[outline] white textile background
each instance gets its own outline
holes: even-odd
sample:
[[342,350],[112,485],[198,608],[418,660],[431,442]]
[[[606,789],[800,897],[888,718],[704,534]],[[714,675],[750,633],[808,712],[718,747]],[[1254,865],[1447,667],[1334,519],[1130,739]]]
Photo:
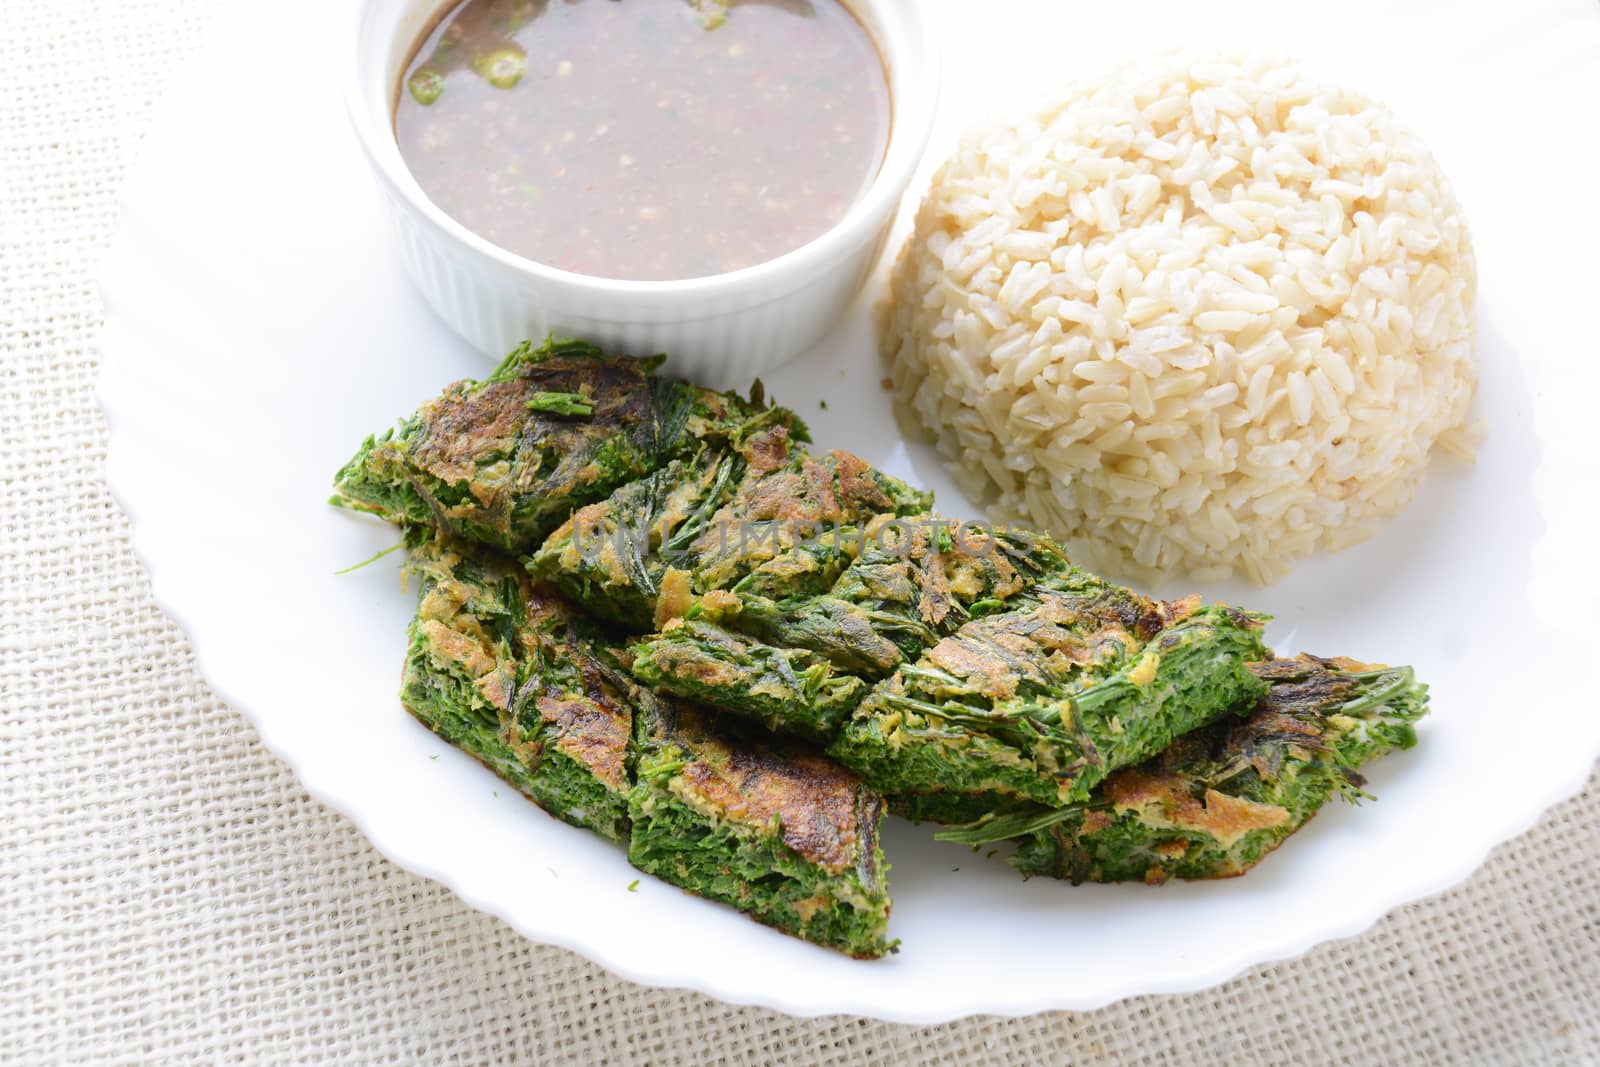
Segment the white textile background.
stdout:
[[565,950],[538,946],[379,856],[346,820],[310,799],[243,720],[210,694],[179,631],[154,607],[123,518],[102,482],[106,427],[94,400],[97,262],[116,224],[120,182],[168,77],[197,43],[210,6],[181,0],[0,0],[0,1062],[299,1061],[543,1062],[918,1063],[1600,1062],[1600,779],[1505,848],[1462,888],[1394,914],[1357,941],[1331,945],[1199,995],[1129,1001],[1095,1013],[970,1020],[923,1030],[849,1018],[802,1020],[621,982]]

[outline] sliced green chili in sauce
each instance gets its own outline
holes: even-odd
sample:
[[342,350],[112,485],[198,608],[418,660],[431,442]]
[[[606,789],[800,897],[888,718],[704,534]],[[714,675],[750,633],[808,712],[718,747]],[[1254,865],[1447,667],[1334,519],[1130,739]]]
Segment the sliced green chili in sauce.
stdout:
[[402,157],[428,197],[467,228],[526,258],[579,273],[625,279],[677,279],[717,274],[772,259],[807,243],[838,222],[875,176],[887,142],[891,106],[885,71],[871,38],[840,0],[733,0],[469,0],[445,16],[421,43],[403,76],[394,125]]

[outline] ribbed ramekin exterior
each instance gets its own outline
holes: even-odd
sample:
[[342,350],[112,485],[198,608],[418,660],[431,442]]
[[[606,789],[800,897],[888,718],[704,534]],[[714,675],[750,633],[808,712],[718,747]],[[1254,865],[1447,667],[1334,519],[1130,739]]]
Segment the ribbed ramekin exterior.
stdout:
[[785,272],[713,295],[674,294],[670,299],[648,298],[589,289],[578,283],[534,278],[508,265],[481,257],[420,219],[409,202],[393,195],[386,198],[402,264],[425,300],[450,327],[491,358],[497,358],[523,340],[552,333],[594,341],[609,350],[637,354],[669,352],[673,372],[719,388],[745,388],[755,378],[813,346],[856,299],[886,238],[889,222],[831,262],[804,274]]

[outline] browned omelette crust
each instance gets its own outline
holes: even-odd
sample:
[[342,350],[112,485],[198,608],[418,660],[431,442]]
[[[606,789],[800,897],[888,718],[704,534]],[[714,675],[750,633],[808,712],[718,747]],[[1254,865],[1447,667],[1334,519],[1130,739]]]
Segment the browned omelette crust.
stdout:
[[976,631],[964,630],[941,640],[926,654],[932,663],[971,684],[983,696],[1000,701],[1016,696],[1023,682],[1044,688],[1065,665],[1086,666],[1115,658],[1128,648],[1147,643],[1168,627],[1188,617],[1200,604],[1196,596],[1170,603],[1125,596],[1108,596],[1092,601],[1055,591],[1041,590],[1039,604],[1031,611],[1006,618],[992,618]]
[[894,502],[871,475],[876,473],[870,465],[851,453],[833,450],[820,457],[808,452],[799,454],[798,464],[785,427],[775,426],[749,436],[740,449],[754,477],[747,478],[730,502],[712,519],[713,528],[741,522],[781,521],[812,527],[851,521],[860,515],[894,510]]
[[654,620],[657,630],[687,614],[693,602],[692,574],[688,571],[668,566],[661,579],[656,604]]
[[861,827],[876,825],[863,810],[864,786],[859,778],[823,756],[796,748],[777,749],[759,743],[735,747],[706,729],[696,713],[686,710],[679,713],[677,732],[693,737],[692,748],[700,756],[683,767],[679,777],[724,817],[765,831],[776,821],[784,844],[808,861],[835,872],[855,866],[865,846],[869,852],[871,843],[860,840]]
[[842,498],[852,504],[857,511],[881,512],[894,509],[894,501],[870,475],[876,474],[875,469],[859,456],[840,450],[831,450],[829,454],[834,460]]
[[1103,792],[1115,811],[1136,810],[1148,821],[1204,833],[1212,837],[1224,848],[1230,848],[1249,832],[1286,826],[1290,821],[1290,813],[1284,808],[1228,795],[1209,788],[1201,797],[1194,796],[1183,779],[1165,775],[1152,775],[1133,768],[1113,773],[1106,781]]
[[[1015,694],[1018,677],[1010,661],[1016,657],[1001,657],[994,655],[992,649],[985,650],[953,637],[946,637],[927,652],[928,659],[937,666],[971,683],[976,691],[995,699],[1006,699]],[[1003,642],[1005,634],[995,639]]]
[[421,630],[436,651],[437,655],[460,666],[467,675],[476,679],[486,676],[496,668],[499,662],[484,641],[458,629],[454,629],[444,621],[430,617],[421,619],[419,625]]
[[[939,519],[927,514],[903,518],[885,514],[867,524],[865,531],[895,557],[892,562],[877,565],[871,584],[879,600],[915,604],[918,620],[933,628],[943,624],[955,607],[958,592],[972,598],[982,595],[1003,599],[1020,592],[1027,583],[990,537],[971,534],[960,521]],[[948,535],[949,547],[941,547],[940,531]]]
[[[742,605],[738,596],[726,590],[715,589],[710,591],[700,598],[701,605],[714,617],[726,614],[736,613]],[[794,558],[792,553],[789,558]],[[800,569],[795,567],[795,572]]]
[[[493,641],[469,606],[474,598],[474,589],[454,578],[454,571],[461,561],[460,555],[451,547],[440,545],[437,549],[437,560],[425,569],[432,582],[420,601],[415,624],[427,640],[436,659],[453,663],[472,681],[474,687],[488,704],[499,709],[509,708],[515,689],[515,668],[497,655]],[[489,552],[483,557],[494,581],[513,580],[523,592],[528,587],[519,569]]]
[[[654,418],[642,363],[626,360],[604,361],[560,356],[525,366],[517,376],[471,388],[472,382],[458,383],[419,409],[420,433],[411,446],[410,462],[422,471],[451,484],[466,483],[480,506],[492,511],[538,480],[558,487],[590,483],[603,474],[588,462],[596,444]],[[588,419],[562,422],[564,453],[549,467],[536,435],[541,420],[529,417],[527,402],[540,392],[574,392],[590,398],[596,406]]]
[[[610,681],[589,650],[567,641],[562,630],[575,617],[577,609],[553,587],[542,583],[533,585],[527,596],[527,617],[531,628],[525,639],[532,656],[571,662],[578,672],[581,691],[562,690],[550,684],[534,699],[536,708],[558,750],[585,765],[605,785],[620,792],[628,787],[627,757],[632,729],[632,712],[619,702]],[[538,749],[535,742],[523,742],[521,747]]]
[[761,473],[770,472],[780,466],[787,460],[789,452],[789,434],[787,428],[780,425],[771,427],[751,435],[741,444],[739,450],[751,470]]
[[818,454],[790,447],[787,432],[780,425],[749,436],[740,447],[748,465],[736,487],[709,515],[694,538],[695,589],[721,588],[743,576],[750,568],[792,550],[798,545],[841,527],[854,525],[904,506],[894,498],[890,483],[898,485],[854,455],[840,451]]
[[604,693],[596,692],[586,696],[545,694],[536,699],[536,706],[542,718],[557,733],[556,745],[562,752],[585,765],[602,783],[619,792],[627,788],[627,759],[631,717]]
[[[948,617],[953,605],[950,570],[956,554],[933,550],[930,532],[920,528],[917,535],[920,542],[912,557],[903,562],[907,572],[920,561],[922,597],[918,605],[918,614],[922,622],[931,626],[938,626]],[[909,573],[905,577],[909,586],[911,581]],[[1001,564],[1009,569],[1002,559]]]
[[552,626],[566,623],[575,617],[576,610],[569,600],[552,585],[543,582],[530,584],[525,595],[527,620],[535,632],[547,631]]
[[[692,649],[669,643],[662,643],[651,652],[663,673],[688,680],[702,686],[719,687],[736,684],[743,675],[730,663],[701,654]],[[743,651],[746,646],[730,633],[723,636],[727,644],[736,654]],[[670,634],[681,629],[684,624],[680,618],[669,622],[663,629],[663,633]]]

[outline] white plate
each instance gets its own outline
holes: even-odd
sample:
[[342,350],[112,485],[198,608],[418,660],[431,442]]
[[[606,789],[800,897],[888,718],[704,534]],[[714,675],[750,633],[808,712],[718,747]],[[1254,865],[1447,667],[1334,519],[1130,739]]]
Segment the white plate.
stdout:
[[[1483,11],[1386,3],[1366,12],[1267,4],[1246,11],[1185,2],[1164,7],[998,3],[940,5],[949,74],[944,142],[964,118],[1134,47],[1233,34],[1302,53],[1392,102],[1435,146],[1473,219],[1482,270],[1481,412],[1493,430],[1473,471],[1439,461],[1414,507],[1362,548],[1311,563],[1270,590],[1207,589],[1277,613],[1277,647],[1416,664],[1436,698],[1419,748],[1378,763],[1370,777],[1379,801],[1358,810],[1337,804],[1248,878],[1215,884],[1081,888],[1013,878],[1009,868],[894,821],[886,830],[900,955],[859,964],[786,938],[648,878],[638,888],[620,850],[550,819],[403,716],[394,696],[411,598],[401,591],[393,558],[341,578],[332,573],[394,542],[389,528],[323,506],[331,474],[361,440],[452,379],[487,367],[425,312],[399,272],[334,90],[341,46],[324,5],[292,0],[227,13],[198,64],[179,81],[131,187],[123,232],[106,269],[103,402],[112,425],[109,479],[129,514],[158,599],[190,634],[203,672],[319,797],[351,816],[383,852],[538,939],[571,947],[628,977],[805,1014],[851,1012],[907,1021],[1100,1005],[1131,994],[1193,990],[1364,928],[1389,909],[1451,885],[1583,780],[1600,746],[1588,661],[1579,648],[1596,595],[1586,504],[1596,484],[1593,253],[1600,241],[1591,195],[1598,145],[1572,125],[1600,112],[1600,19],[1592,4],[1496,6]],[[771,392],[810,418],[817,437],[936,489],[948,513],[968,510],[930,453],[903,443],[888,412],[864,303],[814,352],[770,379]]]

